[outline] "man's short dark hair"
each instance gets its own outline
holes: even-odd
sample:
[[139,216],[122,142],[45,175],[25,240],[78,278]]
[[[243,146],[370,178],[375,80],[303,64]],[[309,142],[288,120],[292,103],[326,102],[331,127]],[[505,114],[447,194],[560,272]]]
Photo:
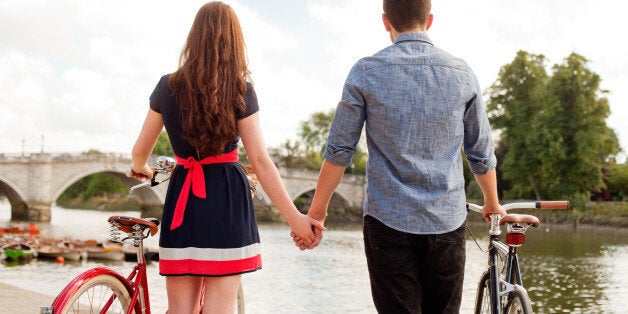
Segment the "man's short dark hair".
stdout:
[[383,10],[394,29],[399,32],[404,32],[417,27],[418,26],[425,26],[431,10],[431,0],[383,0]]

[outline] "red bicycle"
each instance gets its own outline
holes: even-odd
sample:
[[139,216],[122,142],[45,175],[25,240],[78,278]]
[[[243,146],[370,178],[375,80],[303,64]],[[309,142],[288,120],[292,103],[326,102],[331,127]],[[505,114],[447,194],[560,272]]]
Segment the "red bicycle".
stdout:
[[[131,241],[137,252],[137,263],[126,277],[108,268],[98,267],[85,271],[72,280],[59,294],[50,306],[44,306],[40,308],[40,314],[65,313],[151,313],[143,243],[144,239],[157,233],[159,222],[156,218],[148,218],[144,219],[126,216],[111,216],[107,220],[111,226],[111,235],[114,242],[120,242]],[[155,186],[168,180],[176,164],[174,159],[162,156],[157,158],[156,163],[155,174],[151,180],[132,187],[131,191],[144,186]],[[244,299],[242,285],[240,285],[238,290],[236,306],[238,313],[244,313]],[[205,294],[201,291],[201,295]]]
[[[85,271],[72,280],[59,294],[50,306],[42,306],[39,313],[150,313],[150,305],[143,243],[144,239],[157,233],[159,222],[156,218],[148,218],[144,219],[125,216],[113,216],[107,219],[111,227],[111,235],[114,242],[132,241],[133,245],[137,251],[137,264],[133,268],[130,274],[126,277],[108,268],[98,267]],[[130,188],[133,190],[141,186],[154,186],[167,180],[176,165],[174,159],[167,157],[160,157],[156,160],[158,165],[152,180]]]
[[42,307],[40,313],[150,313],[150,307],[145,258],[143,252],[143,239],[157,233],[159,221],[153,218],[145,219],[123,216],[112,216],[108,220],[112,227],[118,229],[118,234],[126,233],[137,249],[138,264],[132,268],[132,272],[126,277],[110,269],[103,267],[97,267],[89,270],[77,276],[65,287],[50,306]]

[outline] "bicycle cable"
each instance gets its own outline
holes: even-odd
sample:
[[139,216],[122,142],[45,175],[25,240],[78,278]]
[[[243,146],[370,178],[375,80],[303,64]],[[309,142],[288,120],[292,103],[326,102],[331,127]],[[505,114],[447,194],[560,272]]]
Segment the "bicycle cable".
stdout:
[[476,238],[468,225],[467,224],[466,228],[478,248],[479,249],[484,253],[488,253],[488,251],[483,249],[479,244]]

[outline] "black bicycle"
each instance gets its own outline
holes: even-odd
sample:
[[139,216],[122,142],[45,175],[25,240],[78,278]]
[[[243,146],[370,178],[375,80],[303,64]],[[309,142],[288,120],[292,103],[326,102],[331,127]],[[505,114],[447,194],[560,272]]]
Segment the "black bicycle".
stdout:
[[[498,214],[494,214],[489,216],[491,220],[489,232],[490,237],[488,245],[488,268],[479,279],[476,298],[475,313],[489,313],[493,314],[510,313],[520,313],[524,314],[533,313],[531,301],[523,285],[519,262],[517,253],[517,249],[525,243],[525,232],[530,226],[537,227],[541,224],[537,216],[522,214],[507,214],[504,218]],[[568,201],[538,201],[536,202],[519,202],[502,205],[506,211],[514,209],[566,209],[570,206]],[[482,206],[468,203],[466,209],[481,213]],[[500,241],[501,229],[502,225],[506,225],[506,232],[505,242]]]

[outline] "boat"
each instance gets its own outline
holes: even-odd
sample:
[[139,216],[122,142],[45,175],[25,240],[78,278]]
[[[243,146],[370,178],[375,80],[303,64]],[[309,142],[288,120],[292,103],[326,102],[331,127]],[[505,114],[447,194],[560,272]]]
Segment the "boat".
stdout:
[[80,248],[76,248],[73,243],[68,240],[64,239],[38,239],[32,246],[37,252],[37,258],[43,258],[56,259],[63,258],[64,261],[77,261],[87,258],[87,254],[84,250]]
[[0,234],[27,234],[34,235],[41,234],[41,230],[37,228],[35,224],[31,223],[28,229],[23,228],[20,226],[14,226],[7,228],[0,228]]
[[104,260],[117,261],[123,261],[125,258],[125,254],[122,248],[122,245],[111,243],[106,243],[98,242],[94,240],[87,240],[80,244],[75,244],[76,247],[79,247],[84,250],[87,254],[88,259]]
[[87,250],[87,258],[89,259],[104,260],[117,261],[121,261],[125,260],[125,253],[121,250],[113,250],[105,248],[104,249],[100,251],[92,250]]
[[0,249],[0,253],[5,261],[9,262],[14,261],[18,261],[22,262],[26,261],[30,261],[33,257],[37,256],[37,252],[30,246],[24,243],[18,242],[10,243],[3,245]]
[[37,250],[37,257],[40,258],[57,259],[62,258],[66,261],[79,261],[86,258],[87,254],[85,252],[81,252],[63,248],[45,247],[38,247]]

